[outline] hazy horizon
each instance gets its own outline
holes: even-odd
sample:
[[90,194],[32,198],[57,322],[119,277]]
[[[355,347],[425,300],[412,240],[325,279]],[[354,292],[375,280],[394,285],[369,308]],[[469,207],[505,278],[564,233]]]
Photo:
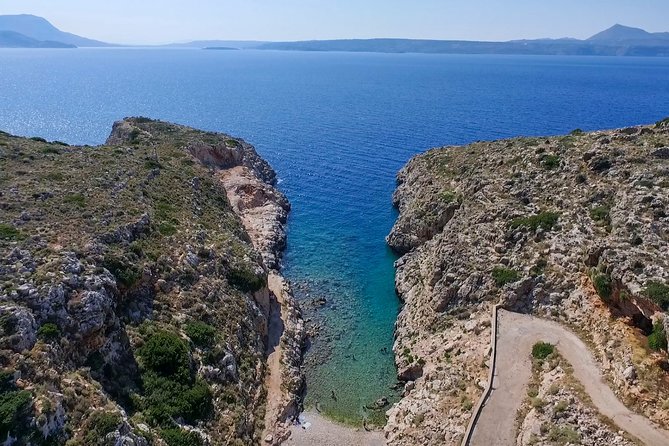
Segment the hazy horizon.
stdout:
[[287,0],[280,4],[267,0],[250,0],[241,4],[230,1],[200,0],[196,6],[182,2],[147,0],[143,2],[124,0],[101,4],[79,0],[63,0],[53,4],[40,0],[4,0],[0,6],[0,14],[31,14],[45,18],[61,30],[99,40],[123,44],[158,44],[199,40],[246,40],[281,41],[368,38],[393,38],[500,41],[545,38],[586,38],[617,23],[645,29],[651,32],[668,31],[665,18],[669,16],[669,3],[664,0],[648,0],[630,4],[622,0],[597,0],[584,4],[576,0],[568,0],[555,4],[545,4],[528,0],[515,0],[502,4],[493,0],[474,0],[466,1],[420,0],[411,4],[397,0],[368,0],[363,4],[350,0],[342,0],[336,4],[310,0]]

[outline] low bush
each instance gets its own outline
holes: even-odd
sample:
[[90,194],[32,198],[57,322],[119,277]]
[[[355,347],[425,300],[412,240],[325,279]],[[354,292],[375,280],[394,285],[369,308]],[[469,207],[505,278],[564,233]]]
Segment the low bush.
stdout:
[[76,206],[82,208],[85,206],[86,201],[85,197],[81,194],[71,194],[66,196],[65,195],[64,202],[67,204],[71,204]]
[[541,360],[545,359],[554,352],[555,348],[552,344],[544,342],[538,342],[533,345],[532,352],[532,356],[537,359]]
[[610,212],[611,208],[607,205],[601,205],[603,206],[598,206],[590,210],[590,215],[593,220],[598,223],[603,224],[610,224]]
[[163,222],[159,224],[158,229],[161,235],[168,237],[173,235],[177,233],[177,229],[175,225],[171,223],[167,222]]
[[172,427],[176,418],[180,417],[190,423],[194,423],[211,413],[212,396],[210,388],[205,382],[196,380],[191,370],[189,345],[176,334],[162,329],[152,333],[142,347],[137,351],[141,360],[142,376],[145,397],[142,403],[145,415],[150,422],[156,425],[164,427]]
[[102,266],[108,270],[115,277],[119,284],[126,288],[130,288],[136,284],[141,278],[141,274],[137,267],[133,265],[126,260],[119,257],[109,256],[103,261]]
[[194,344],[200,347],[210,347],[215,343],[216,329],[210,325],[200,321],[195,321],[185,324],[184,331]]
[[189,383],[191,376],[189,348],[181,337],[174,333],[163,330],[159,330],[149,337],[142,347],[137,351],[142,361],[142,365],[148,370],[153,372],[158,376],[164,376],[183,383]]
[[17,229],[10,225],[0,223],[0,240],[12,241],[21,239],[22,237],[21,232]]
[[545,169],[550,170],[554,169],[560,166],[560,157],[556,155],[548,155],[542,160],[542,164]]
[[197,433],[188,431],[178,428],[173,428],[171,429],[165,429],[161,431],[161,436],[168,446],[201,446],[204,444],[201,437]]
[[14,436],[19,436],[25,433],[29,430],[30,426],[32,402],[32,394],[28,391],[18,390],[13,381],[13,372],[5,370],[0,373],[0,438],[6,439],[10,433]]
[[611,297],[613,292],[611,279],[608,275],[600,273],[596,273],[592,279],[593,285],[597,293],[603,301],[608,301]]
[[259,290],[266,285],[266,279],[262,276],[258,275],[248,267],[243,266],[241,267],[233,267],[228,271],[227,276],[228,283],[234,288],[243,292],[254,292]]
[[492,270],[492,276],[495,281],[495,283],[499,288],[509,283],[517,282],[520,278],[520,274],[516,271],[508,268],[501,267],[497,267]]
[[57,325],[53,323],[45,323],[38,329],[37,334],[38,338],[48,342],[60,339],[60,331]]
[[510,229],[522,228],[534,231],[540,228],[546,230],[551,230],[555,225],[559,219],[559,214],[552,212],[541,212],[543,213],[528,217],[522,217],[514,219],[509,223]]
[[665,311],[669,309],[669,286],[661,282],[656,281],[652,281],[647,284],[645,291],[646,296],[652,300],[660,306]]
[[85,445],[97,445],[101,439],[102,439],[108,434],[118,429],[122,422],[122,418],[119,413],[114,413],[98,411],[93,413],[89,418],[86,427]]
[[652,333],[649,335],[648,340],[649,348],[655,351],[666,351],[668,347],[667,337],[664,328],[662,321],[659,321],[654,324]]
[[560,445],[573,444],[581,444],[581,437],[579,433],[572,428],[568,426],[563,426],[561,427],[555,426],[550,429],[548,436],[548,440],[552,442],[556,443]]

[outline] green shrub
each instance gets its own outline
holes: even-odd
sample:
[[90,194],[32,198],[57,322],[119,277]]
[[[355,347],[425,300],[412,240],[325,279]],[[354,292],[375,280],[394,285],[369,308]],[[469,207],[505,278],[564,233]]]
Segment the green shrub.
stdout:
[[648,298],[649,298],[659,305],[663,310],[669,309],[669,286],[661,282],[656,281],[652,281],[647,284],[645,292]]
[[440,199],[444,202],[448,204],[455,202],[458,200],[457,194],[455,192],[451,191],[443,191],[438,195]]
[[514,219],[509,223],[510,229],[522,228],[535,231],[539,228],[546,230],[551,230],[557,222],[560,214],[552,212],[541,212],[543,213],[528,217],[522,217]]
[[654,324],[652,334],[648,336],[648,342],[649,346],[652,350],[659,351],[666,351],[668,347],[667,338],[662,321],[658,321]]
[[57,325],[53,323],[45,323],[39,328],[37,332],[37,336],[41,339],[45,341],[52,341],[60,339],[60,331]]
[[26,432],[29,427],[29,422],[31,418],[32,394],[28,391],[17,390],[11,378],[11,374],[5,371],[2,375],[2,391],[0,394],[0,438],[7,438],[9,433],[16,435]]
[[0,240],[14,241],[23,238],[21,232],[17,229],[10,225],[6,224],[0,223]]
[[225,145],[229,147],[236,148],[241,148],[241,143],[236,140],[232,139],[228,139],[225,141]]
[[591,209],[590,214],[591,218],[596,222],[603,224],[610,224],[610,211],[611,209],[609,205],[603,205]]
[[188,431],[178,428],[173,428],[171,429],[165,429],[161,431],[161,436],[168,446],[201,446],[204,444],[201,437],[197,433]]
[[533,345],[532,352],[532,356],[537,359],[541,360],[545,359],[555,351],[553,344],[542,342],[538,342]]
[[161,235],[168,237],[173,235],[177,233],[177,229],[175,225],[171,223],[167,222],[163,222],[159,224],[158,229]]
[[550,170],[557,168],[560,164],[560,157],[557,155],[548,155],[543,159],[542,164],[545,169]]
[[30,140],[37,142],[47,143],[47,140],[41,137],[31,137]]
[[85,198],[82,194],[71,194],[66,196],[65,195],[64,202],[67,204],[71,204],[76,206],[82,208],[85,206],[86,199]]
[[145,414],[150,421],[159,426],[168,427],[173,425],[173,420],[177,417],[181,417],[189,423],[195,423],[199,420],[205,418],[212,411],[212,395],[208,385],[202,381],[196,381],[184,384],[166,377],[161,377],[151,371],[144,375],[144,387],[146,392],[145,405]]
[[596,273],[592,279],[594,287],[597,293],[604,301],[608,301],[611,297],[613,291],[611,278],[607,274]]
[[91,415],[87,423],[86,430],[85,443],[91,445],[97,445],[100,439],[104,438],[108,434],[119,428],[123,420],[120,414],[107,412],[97,411]]
[[46,146],[40,151],[44,154],[60,154],[60,151],[56,148],[52,146]]
[[583,129],[577,128],[570,132],[570,135],[577,136],[583,135],[584,133]]
[[518,281],[520,277],[519,273],[517,271],[507,268],[501,267],[497,267],[492,270],[492,276],[495,281],[495,283],[499,288],[509,283],[512,283]]
[[248,267],[244,266],[240,267],[233,267],[228,271],[227,276],[228,283],[234,288],[243,292],[254,292],[259,290],[266,285],[266,279],[262,276],[258,275]]
[[188,347],[182,338],[174,333],[163,330],[159,330],[152,334],[145,343],[138,351],[142,364],[146,369],[154,372],[159,376],[169,377],[174,380],[185,383],[190,382],[190,359]]
[[550,429],[547,437],[549,441],[556,443],[560,445],[573,444],[581,444],[581,435],[572,428],[568,426],[564,426],[560,427],[555,426]]
[[136,284],[141,278],[141,274],[137,267],[131,264],[126,260],[118,257],[110,256],[103,261],[102,266],[108,270],[116,279],[119,284],[126,288],[130,288]]
[[185,333],[195,345],[202,347],[211,347],[215,343],[216,329],[210,325],[200,321],[194,321],[186,324],[184,328]]

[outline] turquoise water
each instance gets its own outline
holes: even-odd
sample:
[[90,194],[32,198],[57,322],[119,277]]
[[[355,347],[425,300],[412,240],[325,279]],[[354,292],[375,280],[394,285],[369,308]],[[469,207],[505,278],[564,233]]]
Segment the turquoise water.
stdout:
[[[560,57],[411,55],[126,49],[85,49],[77,50],[0,50],[0,130],[81,144],[103,143],[114,120],[131,115],[144,115],[211,130],[224,131],[247,139],[273,164],[281,179],[280,187],[293,203],[284,271],[294,283],[308,318],[322,327],[307,357],[308,401],[335,418],[358,422],[364,417],[378,420],[383,415],[363,408],[382,396],[394,397],[395,372],[391,353],[393,324],[399,308],[393,285],[393,257],[383,242],[396,216],[390,202],[396,173],[411,156],[430,147],[520,135],[561,134],[578,127],[587,130],[655,121],[669,114],[669,59]],[[324,307],[311,302],[320,296],[326,299]]]

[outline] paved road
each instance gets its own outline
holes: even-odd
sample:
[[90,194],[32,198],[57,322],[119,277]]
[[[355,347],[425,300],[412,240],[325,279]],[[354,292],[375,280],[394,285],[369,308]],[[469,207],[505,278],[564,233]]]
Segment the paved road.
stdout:
[[481,413],[479,420],[474,430],[471,445],[476,446],[510,446],[516,444],[515,431],[515,418],[525,396],[528,383],[531,377],[531,363],[530,354],[533,344],[539,341],[549,342],[556,345],[562,356],[573,365],[575,378],[579,380],[591,398],[594,405],[600,413],[614,421],[617,426],[636,437],[648,446],[669,446],[669,433],[652,424],[648,419],[630,411],[617,398],[603,378],[599,367],[586,346],[575,334],[556,323],[530,316],[499,310],[498,317],[497,350],[497,361],[493,383],[493,390]]

